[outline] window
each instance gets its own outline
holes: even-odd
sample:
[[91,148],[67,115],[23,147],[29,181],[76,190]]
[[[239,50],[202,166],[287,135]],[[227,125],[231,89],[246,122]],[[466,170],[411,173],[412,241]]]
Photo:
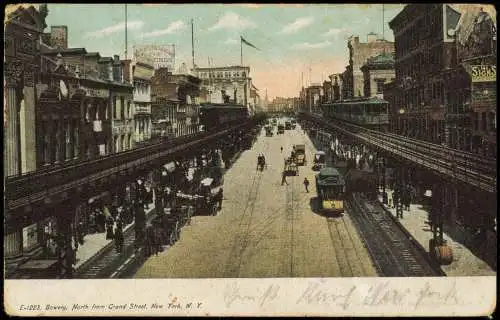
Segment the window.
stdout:
[[124,97],[120,97],[120,118],[123,119],[125,118],[125,108]]
[[383,92],[384,80],[376,80],[376,93],[378,94],[382,94]]
[[128,117],[130,118],[132,117],[132,113],[131,102],[129,101],[127,101],[127,103]]
[[113,119],[117,119],[117,97],[115,96],[113,96]]
[[482,131],[487,131],[487,117],[486,112],[482,112],[481,114],[482,118],[481,120],[482,124]]

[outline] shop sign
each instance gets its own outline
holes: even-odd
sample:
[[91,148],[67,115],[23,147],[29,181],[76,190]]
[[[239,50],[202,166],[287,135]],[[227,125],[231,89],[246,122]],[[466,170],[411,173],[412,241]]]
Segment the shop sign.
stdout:
[[83,87],[79,87],[85,92],[88,97],[103,98],[109,98],[109,90],[100,88],[100,89],[95,88],[91,88],[85,87],[81,86]]
[[496,80],[496,65],[472,65],[470,68],[470,72],[469,72],[471,76],[472,82],[495,82]]

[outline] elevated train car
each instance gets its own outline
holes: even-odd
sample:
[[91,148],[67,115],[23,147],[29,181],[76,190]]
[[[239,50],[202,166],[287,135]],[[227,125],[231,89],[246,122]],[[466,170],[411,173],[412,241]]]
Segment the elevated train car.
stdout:
[[249,115],[248,110],[245,106],[241,105],[231,104],[220,104],[208,103],[206,104],[201,104],[199,111],[199,117],[200,123],[203,128],[202,130],[207,132],[219,130],[223,127],[232,124],[236,123],[240,123],[244,120],[248,119]]
[[322,105],[323,114],[328,118],[341,120],[365,127],[371,129],[387,132],[389,124],[389,103],[385,100],[375,97],[370,98],[358,98],[339,101]]

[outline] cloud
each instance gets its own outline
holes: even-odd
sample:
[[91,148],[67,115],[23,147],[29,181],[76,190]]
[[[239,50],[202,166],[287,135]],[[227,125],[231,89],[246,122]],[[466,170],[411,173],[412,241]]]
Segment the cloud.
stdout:
[[324,37],[337,36],[343,33],[348,33],[352,32],[348,29],[346,28],[331,28],[326,32],[321,35]]
[[[125,30],[125,22],[121,22],[117,24],[109,27],[108,27],[95,31],[91,32],[87,32],[85,36],[87,38],[98,38],[102,37],[118,32]],[[130,30],[135,30],[140,29],[143,27],[144,23],[145,22],[137,20],[135,21],[128,21],[127,25],[127,29]]]
[[352,22],[352,25],[365,24],[365,25],[369,24],[371,20],[370,17],[365,17],[365,18]]
[[216,24],[209,28],[208,31],[213,31],[221,29],[236,29],[241,30],[249,28],[254,28],[258,25],[256,23],[237,14],[233,12],[228,12],[219,19]]
[[301,17],[303,18],[298,18],[293,22],[287,25],[285,25],[281,31],[281,33],[286,34],[294,33],[306,27],[311,24],[312,24],[313,20],[313,17]]
[[303,43],[297,44],[294,45],[294,49],[300,50],[313,49],[323,48],[331,45],[332,43],[329,41],[322,41],[324,42],[312,43],[307,42]]
[[151,31],[153,32],[144,33],[140,36],[145,37],[155,37],[167,34],[171,34],[177,31],[186,27],[185,23],[181,20],[179,20],[171,23],[170,23],[166,29]]
[[237,40],[232,38],[228,38],[228,39],[224,41],[224,44],[231,44],[229,45],[237,44],[238,42]]

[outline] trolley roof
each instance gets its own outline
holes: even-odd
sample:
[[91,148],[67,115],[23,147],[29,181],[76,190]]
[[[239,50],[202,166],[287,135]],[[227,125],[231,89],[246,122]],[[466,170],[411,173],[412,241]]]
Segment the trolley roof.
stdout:
[[326,168],[322,168],[316,176],[316,180],[318,185],[320,186],[337,185],[344,185],[344,180],[343,178],[337,169],[332,167],[324,167]]

